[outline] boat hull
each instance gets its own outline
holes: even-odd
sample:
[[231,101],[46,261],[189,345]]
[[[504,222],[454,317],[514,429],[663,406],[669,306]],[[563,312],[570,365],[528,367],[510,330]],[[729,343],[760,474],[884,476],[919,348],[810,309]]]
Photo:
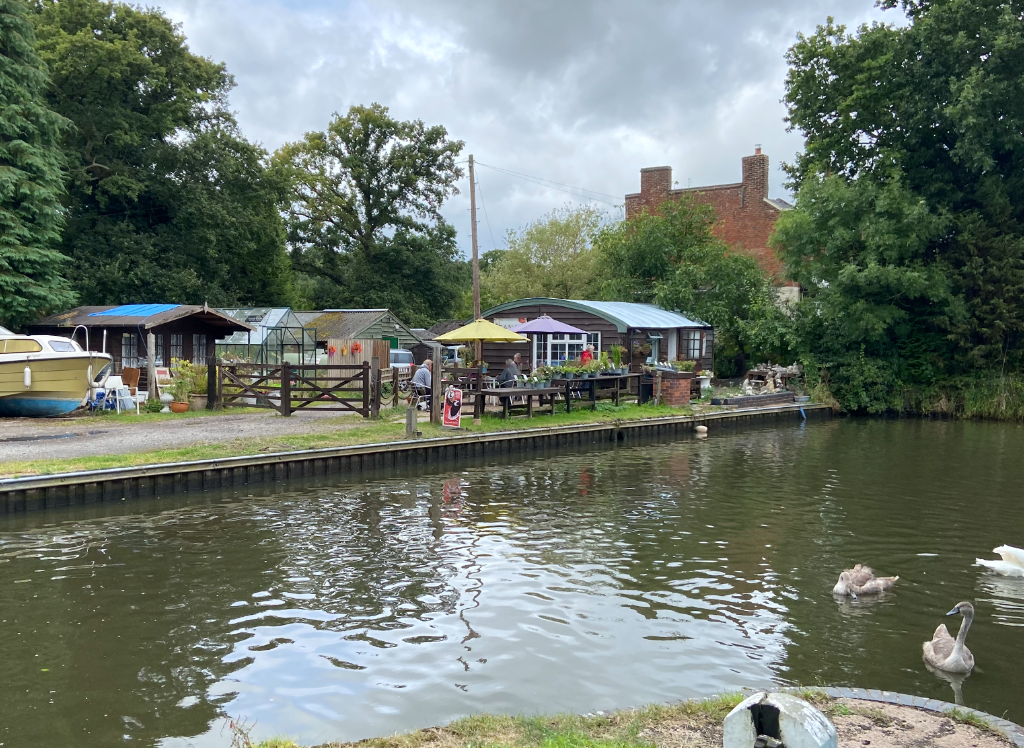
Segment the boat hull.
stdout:
[[[64,415],[78,408],[88,398],[90,383],[90,372],[95,375],[109,361],[109,357],[85,353],[79,353],[74,355],[50,356],[31,355],[19,360],[0,361],[0,417],[43,417]],[[31,382],[29,388],[25,387],[25,367],[31,370]]]

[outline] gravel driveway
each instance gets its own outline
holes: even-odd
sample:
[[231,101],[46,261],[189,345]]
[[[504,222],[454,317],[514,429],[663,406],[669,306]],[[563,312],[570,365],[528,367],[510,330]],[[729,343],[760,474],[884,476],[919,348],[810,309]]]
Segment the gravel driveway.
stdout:
[[120,423],[110,417],[78,417],[47,419],[0,419],[0,462],[83,457],[185,447],[195,444],[228,442],[238,439],[331,431],[358,426],[364,420],[357,416],[333,412],[321,413],[307,411],[285,418],[270,410],[257,413],[192,417],[142,423]]

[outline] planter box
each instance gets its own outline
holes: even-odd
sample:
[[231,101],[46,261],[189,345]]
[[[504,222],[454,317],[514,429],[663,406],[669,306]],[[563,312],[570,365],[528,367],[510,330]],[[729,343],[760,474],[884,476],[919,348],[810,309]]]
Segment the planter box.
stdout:
[[207,395],[191,395],[189,399],[190,410],[203,410],[207,409],[208,399]]

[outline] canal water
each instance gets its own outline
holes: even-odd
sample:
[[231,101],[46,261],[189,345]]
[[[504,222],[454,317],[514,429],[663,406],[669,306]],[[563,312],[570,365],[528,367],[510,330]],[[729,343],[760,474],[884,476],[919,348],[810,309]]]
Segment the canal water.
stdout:
[[[844,685],[889,689],[954,701],[1024,722],[1024,579],[997,577],[972,564],[1003,542],[1024,546],[1024,428],[994,423],[836,420],[585,452],[578,452],[311,488],[286,487],[271,495],[162,500],[31,514],[0,521],[0,744],[7,747],[226,746],[225,717],[254,722],[253,738],[283,735],[308,743],[362,738],[436,724],[476,712],[528,713],[609,709],[773,684]],[[939,623],[960,624],[943,615],[960,600],[973,600],[978,614],[968,640],[978,666],[963,683],[951,683],[925,669],[920,648]],[[860,561],[901,579],[894,592],[879,599],[837,600],[830,593],[840,570]]]

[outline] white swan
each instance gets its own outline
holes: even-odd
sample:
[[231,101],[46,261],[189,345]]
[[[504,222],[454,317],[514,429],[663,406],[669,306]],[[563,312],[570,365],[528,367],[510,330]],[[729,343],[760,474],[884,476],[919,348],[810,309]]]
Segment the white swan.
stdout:
[[926,663],[939,670],[951,673],[969,673],[975,664],[973,655],[964,643],[974,616],[974,609],[971,602],[959,602],[946,616],[960,613],[964,618],[955,641],[951,636],[944,624],[940,624],[934,632],[932,640],[923,644],[923,656]]
[[1009,545],[1003,545],[993,549],[993,552],[1000,555],[1002,560],[997,560],[976,559],[976,565],[984,566],[1000,574],[1007,576],[1024,576],[1024,549],[1017,548]]
[[853,569],[844,570],[840,575],[839,580],[832,591],[834,595],[845,596],[849,595],[855,598],[859,595],[866,594],[878,594],[894,586],[899,577],[876,577],[872,569],[858,563]]

